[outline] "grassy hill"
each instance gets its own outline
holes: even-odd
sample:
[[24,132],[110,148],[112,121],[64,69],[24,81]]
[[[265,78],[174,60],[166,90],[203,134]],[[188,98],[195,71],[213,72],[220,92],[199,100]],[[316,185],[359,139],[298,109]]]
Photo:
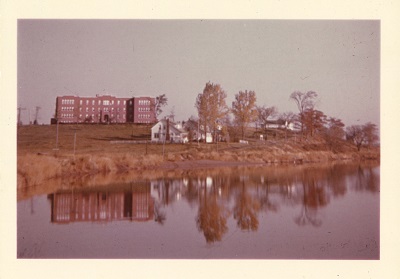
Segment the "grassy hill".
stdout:
[[149,142],[151,125],[135,125],[131,124],[111,125],[58,125],[58,143],[56,143],[57,125],[29,126],[19,126],[17,132],[17,155],[18,187],[25,187],[39,184],[44,181],[51,178],[127,172],[140,172],[145,169],[155,169],[164,167],[168,164],[174,167],[178,167],[187,162],[194,166],[194,162],[201,160],[265,164],[295,164],[313,162],[326,162],[342,160],[379,160],[380,156],[379,147],[368,149],[364,148],[359,153],[355,146],[345,141],[336,141],[328,142],[322,138],[303,139],[297,135],[293,134],[287,135],[281,131],[273,132],[266,141],[260,141],[257,132],[249,130],[247,139],[249,144],[231,143],[222,142],[210,144],[193,142],[188,144],[153,144]]
[[58,145],[57,142],[57,125],[40,125],[22,126],[18,127],[17,136],[17,142],[18,154],[31,153],[54,153],[57,145],[59,155],[73,153],[75,135],[76,133],[75,150],[76,154],[103,152],[109,151],[116,152],[124,152],[129,151],[126,145],[120,146],[116,146],[109,144],[113,141],[134,140],[150,140],[150,130],[151,126],[147,125],[131,125],[127,124],[115,125],[89,125],[79,124],[71,125],[63,124],[58,126]]

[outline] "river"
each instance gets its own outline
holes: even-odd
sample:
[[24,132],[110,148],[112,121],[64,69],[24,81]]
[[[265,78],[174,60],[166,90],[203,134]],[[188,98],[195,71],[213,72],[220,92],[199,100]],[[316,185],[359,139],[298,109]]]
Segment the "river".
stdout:
[[196,170],[188,170],[175,175],[169,171],[167,175],[109,184],[93,183],[89,186],[64,183],[46,191],[19,198],[17,204],[17,258],[38,258],[173,259],[380,259],[380,164],[346,164],[219,168]]

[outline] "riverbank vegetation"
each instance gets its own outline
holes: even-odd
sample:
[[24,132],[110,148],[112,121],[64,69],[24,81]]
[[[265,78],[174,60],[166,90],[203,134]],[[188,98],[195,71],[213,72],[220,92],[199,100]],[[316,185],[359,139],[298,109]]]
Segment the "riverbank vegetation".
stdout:
[[299,164],[315,162],[380,160],[379,146],[363,146],[359,148],[349,141],[337,139],[333,140],[322,137],[303,138],[298,133],[281,129],[274,129],[263,131],[267,136],[267,140],[260,140],[258,128],[247,129],[245,136],[248,144],[243,144],[235,142],[219,142],[210,144],[195,142],[184,144],[150,144],[150,126],[126,124],[120,125],[59,125],[58,130],[56,125],[28,126],[19,126],[17,133],[17,177],[18,189],[40,184],[49,179],[64,177],[90,176],[100,174],[138,172],[145,170],[175,169],[212,167],[230,164],[255,164],[259,165],[278,164]]

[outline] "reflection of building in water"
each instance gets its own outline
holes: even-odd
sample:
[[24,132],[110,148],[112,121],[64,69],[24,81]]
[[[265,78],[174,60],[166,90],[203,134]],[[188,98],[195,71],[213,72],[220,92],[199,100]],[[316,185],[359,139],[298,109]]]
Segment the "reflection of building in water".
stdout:
[[102,222],[122,220],[139,221],[148,221],[154,219],[154,198],[151,197],[150,191],[150,187],[138,187],[137,191],[129,192],[87,192],[83,193],[65,192],[51,194],[47,197],[51,200],[51,222],[58,223],[81,222]]
[[158,202],[164,205],[167,205],[181,199],[180,198],[184,195],[186,190],[185,181],[188,183],[188,181],[184,179],[164,179],[160,180],[155,180],[150,182],[151,187],[153,191],[153,193],[157,200],[156,202]]

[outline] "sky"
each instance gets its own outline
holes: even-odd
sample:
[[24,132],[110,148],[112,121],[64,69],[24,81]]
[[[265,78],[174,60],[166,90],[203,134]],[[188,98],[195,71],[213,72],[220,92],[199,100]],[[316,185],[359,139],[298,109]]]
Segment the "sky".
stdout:
[[56,97],[65,95],[92,96],[99,94],[108,94],[119,97],[167,95],[168,102],[161,117],[174,111],[176,120],[185,120],[192,116],[198,116],[194,106],[197,95],[202,92],[207,82],[221,85],[227,94],[227,104],[230,105],[239,91],[250,90],[256,91],[257,105],[276,106],[279,112],[298,112],[296,105],[289,97],[293,91],[316,91],[319,97],[317,108],[328,116],[340,118],[346,126],[371,122],[379,126],[380,122],[380,20],[131,20],[41,20],[19,19],[18,23],[17,40],[17,105],[26,109],[21,112],[21,119],[24,124],[34,120],[36,106],[40,106],[38,122],[48,124],[55,111]]

